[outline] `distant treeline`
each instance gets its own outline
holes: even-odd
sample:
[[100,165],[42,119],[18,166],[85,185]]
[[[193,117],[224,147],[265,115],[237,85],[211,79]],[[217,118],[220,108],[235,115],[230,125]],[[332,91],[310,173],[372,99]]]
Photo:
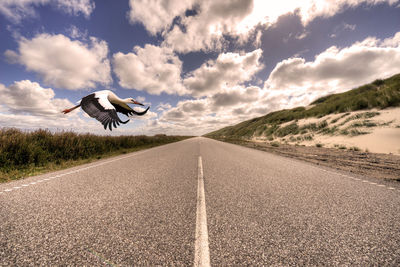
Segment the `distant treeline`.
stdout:
[[162,134],[154,136],[100,136],[92,134],[79,134],[72,132],[61,132],[53,133],[48,130],[41,129],[32,132],[24,131],[13,128],[4,128],[0,130],[0,172],[1,176],[19,169],[23,169],[35,167],[42,167],[49,164],[58,165],[66,161],[73,161],[94,158],[99,158],[104,155],[119,151],[123,152],[127,152],[143,148],[151,147],[178,141],[188,138],[183,136],[167,136]]

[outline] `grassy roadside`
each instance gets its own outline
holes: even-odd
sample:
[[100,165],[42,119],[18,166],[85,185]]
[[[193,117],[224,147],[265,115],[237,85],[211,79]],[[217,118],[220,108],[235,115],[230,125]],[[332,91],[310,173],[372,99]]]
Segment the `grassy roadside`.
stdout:
[[164,135],[148,136],[99,136],[91,134],[79,134],[71,132],[66,132],[52,133],[47,130],[39,130],[32,132],[25,132],[17,129],[9,128],[0,129],[0,183],[18,179],[25,177],[63,169],[95,161],[101,159],[128,153],[187,139],[190,136],[168,136]]

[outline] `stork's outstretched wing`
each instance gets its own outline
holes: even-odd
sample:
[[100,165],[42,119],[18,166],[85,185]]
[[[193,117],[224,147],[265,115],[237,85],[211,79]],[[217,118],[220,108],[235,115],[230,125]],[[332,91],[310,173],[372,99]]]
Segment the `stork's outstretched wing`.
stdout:
[[134,115],[142,116],[142,115],[146,114],[150,107],[147,107],[147,109],[141,112],[136,111],[132,109],[133,110],[128,110],[123,107],[120,106],[120,105],[112,103],[109,103],[113,105],[116,111],[121,113],[127,116]]
[[81,106],[84,111],[90,116],[94,118],[102,123],[106,130],[108,126],[112,132],[112,125],[115,129],[120,123],[126,124],[129,120],[123,121],[118,117],[117,112],[114,106],[108,101],[107,95],[103,94],[98,94],[94,93],[82,98],[81,102]]

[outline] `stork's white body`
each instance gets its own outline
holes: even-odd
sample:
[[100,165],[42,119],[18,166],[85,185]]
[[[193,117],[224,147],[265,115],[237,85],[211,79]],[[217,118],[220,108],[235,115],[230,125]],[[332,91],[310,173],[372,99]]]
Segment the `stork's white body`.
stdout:
[[126,123],[130,120],[125,121],[121,121],[117,114],[119,112],[127,116],[135,114],[140,116],[146,114],[149,108],[149,106],[145,111],[139,112],[132,109],[127,103],[143,105],[132,98],[128,98],[122,99],[109,90],[102,90],[89,95],[81,99],[80,103],[76,106],[70,109],[67,109],[63,111],[64,114],[68,113],[77,108],[81,106],[84,111],[90,116],[103,123],[105,130],[108,126],[111,131],[113,125],[115,129],[119,123]]

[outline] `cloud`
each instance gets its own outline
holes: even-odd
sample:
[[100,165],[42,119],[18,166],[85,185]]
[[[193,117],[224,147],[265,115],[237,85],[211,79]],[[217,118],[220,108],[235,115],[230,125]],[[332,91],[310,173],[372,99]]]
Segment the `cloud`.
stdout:
[[95,7],[95,3],[90,0],[57,0],[59,1],[55,1],[55,5],[61,10],[68,14],[76,16],[81,14],[85,16],[87,18],[89,18]]
[[[168,124],[170,129],[178,128],[184,133],[189,134],[188,129],[194,134],[200,135],[222,127],[240,122],[247,119],[266,114],[270,109],[269,105],[261,102],[264,98],[265,90],[255,86],[246,87],[236,86],[217,93],[209,97],[198,99],[192,99],[179,101],[176,106],[165,110],[157,120],[156,125],[166,127]],[[186,127],[185,131],[179,127]]]
[[233,53],[226,53],[220,54],[216,60],[212,60],[204,64],[199,68],[188,74],[184,80],[184,84],[190,91],[193,96],[202,96],[211,95],[227,87],[231,87],[251,80],[255,74],[263,68],[263,66],[260,61],[262,54],[261,48],[245,54]]
[[60,114],[62,110],[69,106],[74,106],[71,102],[66,99],[55,98],[55,94],[53,90],[49,88],[42,88],[38,83],[27,80],[21,80],[23,81],[18,81],[7,87],[0,83],[0,93],[2,97],[0,99],[0,105],[2,105],[10,112],[17,114],[28,114],[38,116],[52,116],[56,114]]
[[393,37],[384,39],[381,44],[381,46],[386,47],[393,47],[395,48],[400,46],[400,32],[397,32]]
[[156,107],[157,109],[157,111],[163,111],[171,108],[172,106],[168,103],[162,103],[162,102]]
[[158,95],[162,93],[183,95],[187,92],[181,83],[181,75],[182,63],[180,59],[175,55],[171,49],[148,44],[143,48],[138,46],[134,47],[134,51],[126,54],[119,52],[113,55],[113,65],[114,71],[119,79],[120,86],[129,89],[134,89]]
[[175,17],[180,16],[184,14],[186,10],[191,9],[196,1],[194,0],[188,0],[184,1],[178,0],[155,0],[150,3],[145,0],[130,0],[129,3],[130,9],[128,13],[130,22],[133,23],[139,22],[143,24],[147,31],[154,35],[159,32],[162,32],[170,27]]
[[254,86],[250,87],[248,87],[244,89],[240,88],[241,87],[230,89],[232,90],[227,90],[223,92],[219,92],[212,96],[211,98],[215,107],[222,107],[231,106],[235,105],[239,103],[248,103],[253,102],[258,100],[259,96],[259,88]]
[[187,53],[185,52],[200,50],[208,50],[221,49],[223,46],[223,34],[239,35],[242,34],[248,36],[247,33],[256,25],[261,22],[253,20],[251,16],[254,5],[252,0],[236,0],[214,1],[209,0],[207,1],[198,1],[197,15],[181,17],[181,25],[175,25],[165,36],[164,44],[172,47],[177,51]]
[[300,40],[301,40],[307,37],[310,33],[309,31],[303,31],[303,32],[296,35],[295,34],[295,39]]
[[6,18],[15,23],[19,23],[23,19],[38,16],[34,8],[45,5],[50,5],[62,11],[67,14],[77,16],[81,14],[87,18],[88,18],[95,8],[95,4],[90,0],[16,0],[2,0],[0,3],[0,13],[4,15]]
[[107,57],[108,51],[107,43],[91,36],[89,44],[87,44],[77,40],[73,41],[61,34],[53,35],[43,33],[35,36],[32,40],[21,38],[18,42],[18,52],[8,50],[4,53],[10,62],[17,62],[25,66],[28,71],[33,71],[39,74],[47,85],[73,90],[89,88],[93,88],[100,84],[105,86],[109,85],[112,81],[109,61]]
[[343,23],[335,27],[332,34],[330,34],[330,35],[331,38],[335,38],[339,35],[338,34],[344,31],[354,31],[356,29],[356,25],[354,24],[348,24],[344,22]]
[[268,16],[268,23],[275,23],[280,16],[289,13],[294,13],[299,15],[304,25],[308,24],[316,18],[321,17],[327,18],[342,12],[347,9],[354,8],[363,4],[369,5],[371,6],[385,3],[390,5],[394,5],[400,1],[397,0],[337,0],[333,1],[329,0],[325,1],[307,0],[284,0],[277,2],[259,0],[257,7],[260,8],[264,8],[264,11],[258,11],[261,12],[265,12],[266,16]]
[[71,25],[70,27],[66,29],[67,34],[72,38],[74,39],[78,39],[87,40],[88,38],[88,32],[87,30],[83,31],[74,25]]
[[358,42],[349,47],[341,48],[333,46],[316,56],[314,61],[307,62],[302,58],[290,58],[278,63],[265,83],[265,88],[276,90],[309,91],[319,91],[327,93],[341,92],[372,81],[377,78],[384,78],[400,72],[400,35],[398,32],[395,36],[382,41],[372,37],[368,38],[361,42]]
[[[222,78],[223,82],[219,81],[218,77],[228,77],[228,74],[222,74],[217,71],[223,69],[227,71],[233,68],[218,68],[218,59],[202,66],[193,72],[190,77],[195,77],[204,81],[210,80],[213,82],[201,82],[202,88],[214,87],[199,99],[180,100],[174,107],[169,106],[161,110],[162,114],[151,124],[146,126],[149,132],[153,130],[186,134],[203,134],[226,126],[231,125],[256,117],[261,116],[273,111],[307,105],[317,98],[327,94],[342,92],[372,81],[378,78],[384,78],[400,72],[400,32],[389,38],[382,40],[371,37],[345,48],[332,47],[322,52],[312,61],[308,62],[302,58],[289,58],[277,64],[262,88],[255,86],[246,86],[240,83],[248,78]],[[234,83],[226,84],[230,79],[236,79]],[[199,70],[206,75],[199,75]]]
[[[129,16],[132,23],[141,22],[151,34],[161,33],[164,38],[163,44],[181,53],[187,53],[191,51],[208,50],[222,50],[226,42],[225,36],[237,37],[240,42],[251,42],[257,44],[256,27],[260,25],[271,25],[277,22],[280,16],[290,13],[298,15],[305,26],[318,17],[331,17],[349,8],[354,8],[362,4],[373,5],[385,3],[391,5],[397,4],[399,0],[362,0],[358,1],[352,0],[323,1],[309,0],[284,0],[278,1],[252,0],[223,0],[219,1],[201,0],[182,1],[173,0],[165,1],[153,1],[150,6],[145,0],[137,1],[131,0]],[[307,36],[307,32],[295,37],[300,39]],[[193,12],[186,12],[189,8]]]
[[[157,109],[161,114],[158,118],[146,126],[146,131],[153,132],[171,132],[182,134],[203,134],[214,129],[257,116],[262,115],[260,112],[264,112],[267,105],[263,107],[257,107],[257,104],[264,93],[262,89],[256,86],[243,86],[244,83],[252,80],[257,72],[263,68],[260,60],[262,53],[261,48],[248,53],[222,53],[214,60],[209,61],[187,75],[183,82],[191,96],[196,98],[179,101],[174,108],[169,104],[160,104]],[[239,109],[243,111],[240,115],[234,112]]]

